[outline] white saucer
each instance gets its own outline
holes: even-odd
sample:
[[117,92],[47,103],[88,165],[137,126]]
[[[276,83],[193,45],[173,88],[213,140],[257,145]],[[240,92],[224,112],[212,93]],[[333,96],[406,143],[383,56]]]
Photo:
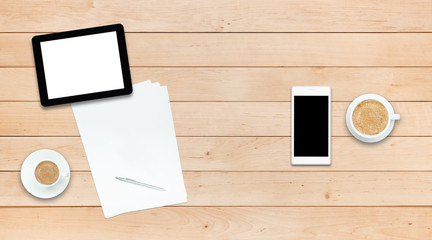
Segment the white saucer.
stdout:
[[[21,168],[21,180],[26,190],[31,194],[36,197],[46,199],[55,197],[62,193],[66,188],[70,180],[70,169],[68,163],[64,157],[59,153],[53,150],[46,149],[42,149],[34,152],[29,155],[24,161]],[[38,184],[33,176],[35,167],[43,160],[49,160],[57,164],[60,169],[60,172],[67,172],[69,173],[67,177],[62,177],[57,184],[51,187],[45,187]]]

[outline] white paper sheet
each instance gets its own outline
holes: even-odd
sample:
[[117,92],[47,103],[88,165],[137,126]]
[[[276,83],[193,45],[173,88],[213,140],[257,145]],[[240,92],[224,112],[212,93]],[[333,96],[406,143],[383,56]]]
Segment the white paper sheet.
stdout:
[[[184,184],[171,110],[167,88],[158,84],[148,81],[133,85],[133,93],[130,95],[71,104],[89,163],[105,217],[108,218],[122,213],[187,202],[187,196]],[[131,178],[135,180],[164,188],[167,191],[160,191],[116,180],[115,176]]]

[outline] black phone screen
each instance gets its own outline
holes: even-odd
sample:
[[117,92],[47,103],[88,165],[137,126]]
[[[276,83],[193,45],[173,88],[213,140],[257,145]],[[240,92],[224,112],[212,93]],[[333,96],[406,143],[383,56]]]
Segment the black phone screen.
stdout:
[[329,123],[328,124],[329,118],[329,101],[328,96],[294,96],[294,157],[329,157],[328,153]]

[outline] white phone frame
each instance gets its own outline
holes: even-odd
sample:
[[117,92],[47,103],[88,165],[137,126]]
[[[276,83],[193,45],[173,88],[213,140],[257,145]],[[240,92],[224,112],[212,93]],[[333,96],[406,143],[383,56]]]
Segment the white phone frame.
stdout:
[[[331,165],[331,87],[327,86],[293,86],[291,93],[291,165]],[[294,96],[328,96],[328,157],[294,157],[294,139],[295,138],[294,131]]]

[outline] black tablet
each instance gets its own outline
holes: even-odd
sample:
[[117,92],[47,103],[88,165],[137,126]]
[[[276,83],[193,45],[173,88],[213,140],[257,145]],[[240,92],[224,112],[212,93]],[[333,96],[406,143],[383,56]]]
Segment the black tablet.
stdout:
[[125,39],[124,29],[121,24],[111,25],[44,35],[35,36],[32,40],[36,70],[41,103],[44,106],[48,106],[94,99],[130,94],[132,91],[132,86]]

